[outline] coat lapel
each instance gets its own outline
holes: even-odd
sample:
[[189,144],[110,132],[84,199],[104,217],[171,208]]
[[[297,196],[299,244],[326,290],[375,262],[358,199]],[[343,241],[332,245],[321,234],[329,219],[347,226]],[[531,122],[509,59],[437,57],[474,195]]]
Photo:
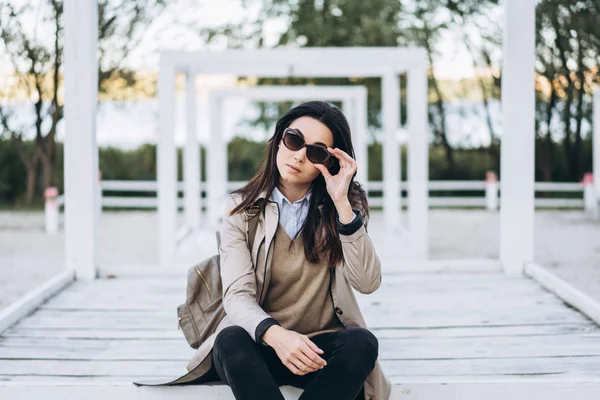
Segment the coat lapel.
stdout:
[[[260,197],[269,199],[265,207],[264,220],[264,233],[265,243],[264,252],[260,253],[257,249],[256,266],[257,280],[261,285],[260,295],[258,300],[261,305],[270,281],[272,256],[271,248],[279,222],[279,212],[278,205],[274,202],[270,200],[270,194],[263,192]],[[264,257],[258,257],[261,253]]]
[[266,246],[267,251],[275,235],[278,226],[279,220],[279,212],[278,205],[269,198],[272,197],[263,190],[259,198],[265,198],[269,201],[265,207],[264,225],[266,242],[267,248]]

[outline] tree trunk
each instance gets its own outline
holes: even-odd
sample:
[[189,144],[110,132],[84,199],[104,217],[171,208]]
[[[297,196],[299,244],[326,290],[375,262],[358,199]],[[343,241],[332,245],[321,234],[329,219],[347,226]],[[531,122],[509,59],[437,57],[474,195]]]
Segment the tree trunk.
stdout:
[[433,65],[432,49],[430,45],[430,38],[427,25],[424,30],[425,38],[424,42],[428,56],[430,67],[430,82],[436,94],[436,98],[435,106],[439,114],[440,122],[440,126],[433,130],[438,140],[440,140],[445,152],[446,161],[448,165],[448,169],[450,173],[455,170],[455,164],[453,154],[453,150],[447,138],[446,129],[446,122],[444,104],[441,91],[440,89],[434,72]]
[[20,138],[15,138],[15,143],[17,151],[26,169],[27,175],[25,196],[24,201],[26,205],[32,204],[35,198],[37,185],[37,176],[39,162],[38,153],[34,151],[34,154],[30,156],[26,153],[24,145]]
[[28,205],[32,204],[35,198],[35,194],[37,183],[37,168],[34,166],[27,165],[26,168],[27,173],[26,190],[24,201]]
[[576,180],[579,181],[583,176],[583,170],[584,166],[581,130],[582,130],[582,122],[584,117],[583,112],[583,108],[585,89],[585,75],[584,77],[585,66],[583,62],[583,52],[581,40],[581,33],[579,32],[577,36],[578,40],[578,55],[577,59],[578,63],[577,78],[579,82],[579,88],[577,94],[576,128],[575,132],[573,152],[573,172],[574,170]]
[[543,179],[546,181],[552,181],[552,174],[551,161],[553,148],[552,133],[550,127],[551,122],[552,118],[552,113],[558,99],[556,92],[553,85],[551,83],[551,93],[549,102],[547,106],[546,122],[547,128],[547,134],[544,141],[544,146],[541,147],[546,149],[545,157],[542,156],[542,167]]
[[42,157],[41,162],[44,187],[45,188],[52,186],[53,186],[53,167],[54,163],[47,157]]
[[571,108],[573,103],[574,93],[574,82],[571,76],[571,71],[568,66],[566,54],[567,50],[563,44],[562,39],[568,40],[567,38],[562,36],[558,20],[553,20],[553,27],[555,31],[555,43],[562,66],[562,75],[567,79],[567,84],[564,88],[566,96],[564,103],[564,107],[562,115],[562,120],[564,127],[565,137],[563,141],[563,147],[567,163],[569,173],[571,180],[577,180],[577,175],[575,169],[574,155],[572,144],[571,115],[572,117]]

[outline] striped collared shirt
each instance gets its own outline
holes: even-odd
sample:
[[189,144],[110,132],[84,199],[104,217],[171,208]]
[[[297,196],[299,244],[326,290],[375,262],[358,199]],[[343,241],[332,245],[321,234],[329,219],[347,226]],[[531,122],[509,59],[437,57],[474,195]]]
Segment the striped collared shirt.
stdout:
[[292,240],[296,237],[302,226],[307,216],[312,192],[310,190],[305,194],[303,198],[292,203],[281,193],[277,187],[275,187],[271,195],[272,199],[278,204],[279,210],[279,221],[288,235]]

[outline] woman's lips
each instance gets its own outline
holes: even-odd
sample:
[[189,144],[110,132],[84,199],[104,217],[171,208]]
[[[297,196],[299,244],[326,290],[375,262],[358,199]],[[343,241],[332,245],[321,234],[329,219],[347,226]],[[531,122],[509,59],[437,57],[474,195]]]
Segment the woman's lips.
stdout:
[[299,173],[302,172],[298,169],[290,165],[287,165],[290,171],[294,173]]

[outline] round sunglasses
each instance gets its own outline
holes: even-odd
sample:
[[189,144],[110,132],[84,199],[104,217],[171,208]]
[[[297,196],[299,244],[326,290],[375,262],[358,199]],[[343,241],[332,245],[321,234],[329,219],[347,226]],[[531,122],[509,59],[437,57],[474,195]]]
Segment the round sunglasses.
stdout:
[[302,134],[298,129],[292,128],[285,128],[283,135],[283,144],[290,150],[297,151],[306,146],[306,156],[313,164],[326,164],[331,160],[331,155],[328,151],[326,146],[322,144],[306,144]]

